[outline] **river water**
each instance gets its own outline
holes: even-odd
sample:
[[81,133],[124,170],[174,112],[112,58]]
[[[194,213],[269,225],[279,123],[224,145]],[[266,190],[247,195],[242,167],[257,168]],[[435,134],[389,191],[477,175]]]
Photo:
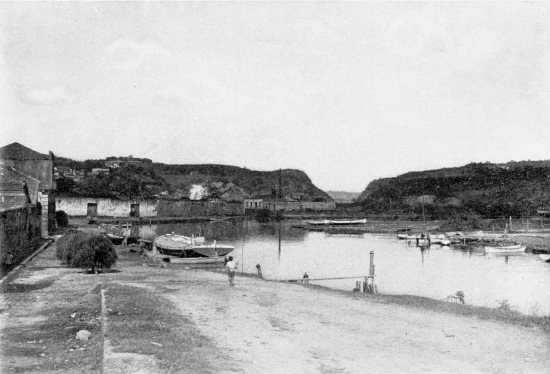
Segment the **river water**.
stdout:
[[[232,253],[239,263],[239,270],[248,273],[256,273],[256,265],[260,263],[264,278],[278,280],[301,279],[306,271],[311,279],[324,278],[361,277],[368,274],[370,252],[374,251],[375,281],[379,294],[407,294],[442,299],[459,291],[464,291],[466,304],[496,308],[505,301],[514,309],[525,314],[550,315],[550,265],[530,253],[515,255],[487,255],[479,252],[462,250],[458,247],[433,245],[427,250],[397,239],[395,234],[332,235],[321,232],[310,232],[292,227],[291,221],[280,224],[262,224],[249,220],[233,220],[218,222],[186,224],[165,224],[140,227],[140,237],[153,237],[172,232],[183,235],[203,235],[207,239],[234,245],[235,249]],[[352,291],[358,279],[322,280],[309,282],[332,288]]]

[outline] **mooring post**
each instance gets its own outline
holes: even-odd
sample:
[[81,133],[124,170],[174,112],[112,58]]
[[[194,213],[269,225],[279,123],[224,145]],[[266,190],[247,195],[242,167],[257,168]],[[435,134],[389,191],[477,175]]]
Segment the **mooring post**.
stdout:
[[374,275],[374,251],[370,251],[370,259],[369,270],[369,274],[370,276]]
[[370,251],[370,252],[369,275],[365,277],[364,286],[364,292],[373,293],[374,293],[374,274],[375,270],[374,259],[374,251]]

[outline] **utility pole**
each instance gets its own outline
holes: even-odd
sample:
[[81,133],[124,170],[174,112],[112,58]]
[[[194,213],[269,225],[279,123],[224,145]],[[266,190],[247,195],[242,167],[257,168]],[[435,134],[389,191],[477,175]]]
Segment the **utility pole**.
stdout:
[[282,170],[280,167],[279,172],[279,197],[281,200],[283,196],[282,193]]

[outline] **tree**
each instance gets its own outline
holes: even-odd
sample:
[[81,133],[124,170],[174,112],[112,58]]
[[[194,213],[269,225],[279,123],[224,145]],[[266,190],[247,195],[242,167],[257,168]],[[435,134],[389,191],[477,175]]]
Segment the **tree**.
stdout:
[[58,240],[56,253],[57,257],[67,263],[68,266],[74,268],[91,268],[92,272],[100,268],[109,268],[116,263],[117,255],[114,247],[110,240],[105,235],[89,234],[76,230],[71,230],[65,236]]
[[96,272],[101,268],[109,268],[116,263],[117,255],[114,247],[110,239],[103,235],[94,235],[90,234],[81,242],[82,246],[76,250],[69,264],[69,267],[80,268],[91,268],[92,272]]

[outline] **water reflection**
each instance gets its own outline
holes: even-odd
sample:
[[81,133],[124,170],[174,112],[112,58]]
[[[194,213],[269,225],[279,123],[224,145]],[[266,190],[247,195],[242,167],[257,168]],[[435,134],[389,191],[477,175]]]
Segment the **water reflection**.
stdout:
[[[361,277],[367,275],[369,270],[369,251],[375,251],[376,281],[379,292],[389,294],[409,294],[441,299],[460,290],[465,293],[466,303],[494,307],[498,307],[496,300],[508,299],[520,312],[529,313],[534,304],[538,306],[540,314],[550,314],[550,266],[536,256],[528,253],[516,255],[485,255],[481,248],[471,247],[433,245],[429,247],[417,247],[415,242],[398,241],[394,235],[377,234],[337,235],[333,233],[313,232],[292,228],[292,223],[261,224],[251,220],[232,220],[219,222],[160,225],[148,225],[140,227],[140,235],[152,237],[172,232],[185,235],[204,235],[208,239],[222,241],[235,246],[233,254],[247,273],[257,274],[256,265],[260,264],[264,278],[281,280],[300,279],[306,271],[311,279],[346,277]],[[324,286],[351,291],[355,286],[355,279],[342,280],[310,281]]]

